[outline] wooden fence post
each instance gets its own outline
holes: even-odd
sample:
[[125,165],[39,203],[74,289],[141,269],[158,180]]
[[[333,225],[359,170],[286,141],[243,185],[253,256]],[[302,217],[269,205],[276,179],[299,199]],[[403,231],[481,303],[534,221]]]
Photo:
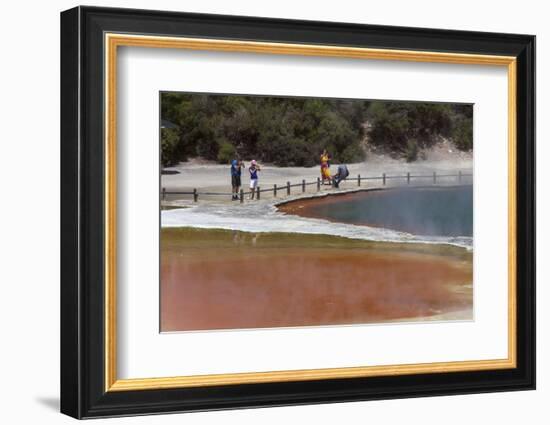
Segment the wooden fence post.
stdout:
[[383,181],[383,185],[386,185],[386,175],[384,172],[382,177]]
[[278,196],[277,195],[277,184],[274,184],[274,197]]
[[407,184],[410,184],[410,172],[407,172]]
[[257,200],[260,200],[260,186],[257,186],[257,190],[256,188],[257,194]]
[[305,192],[306,188],[306,182],[304,178],[302,181],[302,192]]
[[193,188],[193,196],[194,202],[197,202],[198,200],[198,195],[196,187],[194,190]]
[[244,201],[244,191],[242,188],[240,191],[240,203],[243,203]]
[[321,178],[317,177],[317,191],[320,191],[320,179]]
[[287,182],[287,195],[290,195],[290,182]]
[[436,184],[436,173],[434,170],[433,175],[433,183]]
[[359,173],[357,178],[358,182],[358,186],[362,185],[361,184],[361,176]]

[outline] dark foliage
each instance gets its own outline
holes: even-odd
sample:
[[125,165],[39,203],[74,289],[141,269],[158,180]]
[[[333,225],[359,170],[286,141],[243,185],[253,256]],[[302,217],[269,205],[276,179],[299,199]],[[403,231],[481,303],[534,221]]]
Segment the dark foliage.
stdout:
[[399,102],[372,102],[366,114],[370,127],[368,134],[372,144],[397,157],[404,157],[409,161],[415,161],[419,150],[429,148],[439,142],[443,137],[451,139],[459,150],[472,150],[472,117],[473,107],[469,105],[459,105],[435,103]]
[[308,98],[288,98],[252,96],[163,93],[161,101],[162,118],[177,125],[177,141],[169,131],[162,131],[162,163],[168,165],[197,156],[224,163],[236,156],[268,162],[280,166],[313,166],[317,164],[321,150],[328,149],[334,163],[343,162],[349,163],[361,161],[366,157],[362,143],[367,134],[371,144],[395,156],[403,157],[410,161],[416,160],[419,149],[432,146],[442,137],[452,137],[459,149],[468,150],[472,148],[472,106],[461,105]]
[[179,141],[179,135],[177,130],[172,128],[161,128],[161,157],[163,166],[170,166],[176,164],[175,158],[177,157],[176,152],[178,147]]

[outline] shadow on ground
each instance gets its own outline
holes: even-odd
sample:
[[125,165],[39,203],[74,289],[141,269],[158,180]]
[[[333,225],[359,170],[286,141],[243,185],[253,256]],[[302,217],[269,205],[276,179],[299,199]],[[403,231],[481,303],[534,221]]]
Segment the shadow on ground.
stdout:
[[60,402],[58,397],[36,397],[35,400],[40,404],[50,409],[57,411],[59,411],[60,407]]

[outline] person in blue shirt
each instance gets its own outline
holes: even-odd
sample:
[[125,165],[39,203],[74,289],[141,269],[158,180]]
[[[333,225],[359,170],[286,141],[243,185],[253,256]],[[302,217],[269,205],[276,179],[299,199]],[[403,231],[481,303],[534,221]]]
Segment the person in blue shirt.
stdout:
[[239,200],[239,193],[241,185],[241,169],[243,165],[241,161],[234,158],[231,163],[231,172],[232,194],[232,200]]
[[251,195],[250,199],[254,200],[255,192],[256,187],[257,189],[258,183],[258,178],[259,180],[258,172],[260,171],[260,167],[255,160],[252,160],[249,168],[250,178],[250,185]]

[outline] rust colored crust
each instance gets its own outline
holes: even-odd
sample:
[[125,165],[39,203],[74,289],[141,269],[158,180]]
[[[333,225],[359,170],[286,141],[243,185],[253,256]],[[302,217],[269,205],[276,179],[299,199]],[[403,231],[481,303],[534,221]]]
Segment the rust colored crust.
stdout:
[[233,247],[221,246],[219,242],[205,243],[199,248],[178,248],[173,245],[164,248],[161,254],[161,331],[172,331],[307,326],[371,323],[401,320],[413,321],[456,313],[456,318],[472,319],[472,266],[470,261],[438,255],[359,248],[355,249],[324,248],[258,247],[242,240]]

